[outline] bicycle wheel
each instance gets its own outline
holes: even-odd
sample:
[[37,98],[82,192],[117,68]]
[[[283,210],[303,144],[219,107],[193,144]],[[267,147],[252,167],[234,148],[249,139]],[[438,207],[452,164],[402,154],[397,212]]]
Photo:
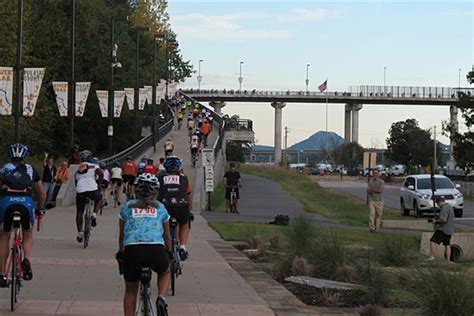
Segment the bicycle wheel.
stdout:
[[[172,296],[175,296],[175,291],[176,275],[177,271],[176,270],[176,261],[174,258],[170,266],[171,270],[171,282],[170,280],[171,292]],[[178,255],[177,253],[176,255]]]
[[12,257],[11,284],[10,282],[11,292],[11,310],[13,313],[17,299],[17,283],[18,285],[17,266],[18,262],[16,261],[18,260],[17,255],[17,251],[18,251],[16,247],[14,247],[13,246],[11,255]]
[[84,248],[86,248],[88,247],[91,229],[91,226],[90,213],[88,209],[85,214],[85,216],[84,221],[85,219],[84,226],[84,233],[83,244]]

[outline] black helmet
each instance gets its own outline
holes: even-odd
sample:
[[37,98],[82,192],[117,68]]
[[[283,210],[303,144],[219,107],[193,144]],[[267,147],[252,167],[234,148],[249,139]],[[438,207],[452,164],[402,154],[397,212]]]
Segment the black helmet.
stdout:
[[118,162],[114,162],[113,167],[120,167],[120,163]]
[[89,150],[84,150],[79,153],[82,162],[90,162],[93,157],[93,155],[91,151]]
[[22,160],[26,159],[29,155],[29,150],[27,146],[23,144],[17,143],[10,145],[8,152],[10,159],[15,160]]

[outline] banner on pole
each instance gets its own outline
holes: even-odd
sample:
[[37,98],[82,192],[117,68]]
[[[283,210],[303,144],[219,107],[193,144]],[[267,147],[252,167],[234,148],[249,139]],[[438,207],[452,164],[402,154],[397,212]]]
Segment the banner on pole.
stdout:
[[0,115],[11,115],[12,113],[13,86],[13,67],[0,67]]
[[96,90],[96,94],[99,101],[99,107],[101,115],[103,118],[107,118],[108,116],[108,91],[106,90]]
[[134,109],[134,88],[124,88],[125,94],[126,99],[129,111]]
[[147,98],[147,92],[145,88],[140,88],[139,91],[139,102],[138,109],[140,110],[144,110],[145,107],[145,103]]
[[152,103],[152,86],[144,86],[144,88],[146,92],[146,103],[149,105],[153,104]]
[[157,91],[156,96],[157,100],[157,104],[160,104],[160,101],[163,99],[165,99],[165,93],[166,83],[164,82],[160,82],[157,87]]
[[43,78],[45,73],[45,68],[25,68],[23,76],[24,81],[23,90],[23,116],[33,116],[41,87]]
[[125,91],[114,91],[114,116],[115,118],[119,118],[121,115],[121,113],[125,96]]
[[75,108],[75,112],[77,117],[82,117],[84,113],[89,91],[90,90],[91,82],[77,82],[76,85],[76,93]]
[[67,117],[68,115],[68,82],[52,82],[54,93],[55,91],[55,96],[58,108],[59,114],[62,117]]

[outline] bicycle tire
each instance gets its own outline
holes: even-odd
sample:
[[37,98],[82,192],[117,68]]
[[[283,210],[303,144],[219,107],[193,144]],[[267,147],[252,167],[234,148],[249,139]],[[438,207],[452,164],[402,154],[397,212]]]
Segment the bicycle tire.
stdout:
[[177,274],[176,267],[176,262],[177,261],[173,260],[171,266],[171,281],[170,279],[171,292],[172,296],[175,296],[176,284],[176,272]]
[[12,257],[12,261],[11,280],[11,285],[10,283],[11,290],[11,310],[13,313],[17,300],[17,296],[16,298],[17,290],[17,281],[18,283],[17,274],[17,248],[13,246],[11,255]]
[[[150,308],[149,304],[150,300],[147,294],[142,293],[143,307],[143,316],[150,316],[151,314],[149,308],[150,310]],[[144,286],[142,286],[142,291],[146,293],[146,287]]]

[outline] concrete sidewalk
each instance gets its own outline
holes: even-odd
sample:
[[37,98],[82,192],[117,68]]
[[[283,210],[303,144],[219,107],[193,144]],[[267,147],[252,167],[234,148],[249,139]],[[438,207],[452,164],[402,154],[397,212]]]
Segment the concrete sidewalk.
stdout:
[[[43,231],[35,234],[35,243],[31,258],[34,276],[33,281],[25,282],[21,290],[19,303],[14,313],[9,312],[10,289],[0,289],[0,315],[102,315],[122,315],[122,299],[124,291],[123,279],[119,274],[114,255],[118,247],[118,209],[106,208],[103,215],[98,217],[98,226],[93,230],[89,248],[84,250],[75,240],[75,206],[50,210],[44,218]],[[207,224],[200,214],[199,210],[194,210],[195,215],[189,244],[190,258],[184,264],[183,275],[177,279],[176,296],[167,298],[171,315],[275,315],[268,305],[256,292],[227,262],[213,247],[210,243],[222,240]],[[193,182],[198,171],[202,172],[201,168],[190,168],[190,154],[188,150],[187,130],[183,128],[179,131],[173,131],[171,135],[176,147],[175,154],[181,157],[185,163],[184,170]],[[163,155],[163,147],[154,156],[156,160]],[[156,297],[157,290],[155,284],[152,289],[152,294]],[[213,144],[216,135],[211,136],[208,144]],[[203,185],[193,183],[195,189]]]

